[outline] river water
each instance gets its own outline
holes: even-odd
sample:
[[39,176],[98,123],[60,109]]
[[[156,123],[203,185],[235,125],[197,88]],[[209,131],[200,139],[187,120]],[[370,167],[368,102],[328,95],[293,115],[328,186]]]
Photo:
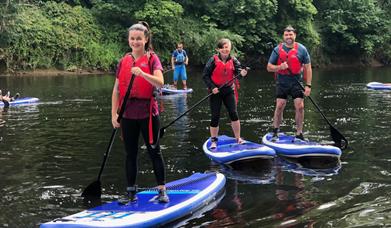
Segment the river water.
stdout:
[[[231,169],[215,165],[203,154],[202,145],[208,136],[209,110],[207,101],[168,128],[161,142],[167,169],[167,180],[170,181],[188,176],[192,173],[218,169],[228,177],[224,197],[215,208],[207,212],[201,217],[186,222],[186,227],[378,227],[391,226],[391,136],[390,132],[391,114],[391,91],[374,91],[366,89],[365,84],[372,81],[391,82],[391,68],[347,68],[334,70],[315,70],[311,97],[315,100],[330,121],[349,141],[349,147],[344,151],[340,162],[330,164],[322,163],[291,161],[278,157],[269,163],[256,162]],[[7,110],[0,108],[0,227],[38,227],[40,223],[77,212],[92,206],[84,201],[79,195],[87,185],[96,179],[112,130],[110,120],[111,93],[114,77],[110,75],[97,76],[0,77],[0,88],[20,92],[22,96],[38,97],[41,101],[35,105],[12,107]],[[274,78],[266,72],[251,72],[247,78],[241,81],[239,112],[242,125],[242,136],[249,141],[261,142],[260,137],[271,130],[272,116],[274,109]],[[121,141],[116,139],[102,177],[103,193],[102,202],[109,202],[122,194],[125,187],[124,153]],[[201,79],[201,69],[194,69],[189,72],[189,87],[194,88],[194,93],[184,96],[164,96],[159,102],[164,111],[161,117],[163,125],[168,123],[190,107],[207,94]],[[306,99],[305,137],[318,141],[330,142],[328,125],[310,102]],[[148,155],[143,151],[139,159],[140,166],[139,185],[145,187],[154,186],[155,182]],[[294,133],[293,102],[289,101],[284,116],[282,131]],[[220,124],[221,134],[232,135],[227,115],[224,110]],[[172,82],[172,75],[166,74],[166,82]]]

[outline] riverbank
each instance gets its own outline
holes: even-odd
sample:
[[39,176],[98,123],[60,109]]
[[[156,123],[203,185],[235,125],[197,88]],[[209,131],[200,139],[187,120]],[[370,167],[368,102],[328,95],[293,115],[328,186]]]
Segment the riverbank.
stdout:
[[[96,75],[113,74],[116,72],[112,71],[93,70],[87,69],[63,70],[56,69],[39,69],[28,71],[18,71],[5,73],[5,72],[1,73],[0,76],[55,76],[78,75]],[[325,68],[329,69],[342,68],[347,67],[345,68],[360,67],[358,68],[367,67],[380,67],[389,66],[383,64],[377,60],[373,59],[369,62],[364,63],[356,59],[339,58],[335,58],[332,63],[326,64],[321,64],[313,63],[312,67],[316,69],[325,69]],[[266,66],[268,61],[264,59],[260,61],[260,64],[252,64],[255,66],[249,66],[255,69],[265,69],[261,66]],[[205,66],[200,65],[198,66],[191,66],[191,68],[199,68],[201,69]],[[243,63],[246,64],[246,62]]]
[[80,69],[69,71],[65,70],[51,69],[35,69],[37,70],[27,71],[18,71],[0,74],[0,76],[56,76],[77,75],[97,75],[112,74],[115,72],[110,71],[92,70],[88,70]]

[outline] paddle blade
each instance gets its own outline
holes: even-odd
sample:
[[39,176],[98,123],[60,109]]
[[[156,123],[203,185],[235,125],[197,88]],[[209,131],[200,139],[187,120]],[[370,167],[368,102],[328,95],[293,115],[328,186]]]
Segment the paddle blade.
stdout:
[[81,195],[82,197],[93,198],[100,198],[101,196],[101,182],[98,180],[93,182],[85,188]]
[[331,137],[337,147],[341,148],[343,150],[347,148],[348,142],[347,140],[337,129],[330,125],[330,131]]

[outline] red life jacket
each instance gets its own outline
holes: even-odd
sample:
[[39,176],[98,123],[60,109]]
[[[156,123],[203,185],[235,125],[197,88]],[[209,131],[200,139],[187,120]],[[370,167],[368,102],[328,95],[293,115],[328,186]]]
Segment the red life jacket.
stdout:
[[279,70],[277,73],[281,75],[296,75],[301,73],[302,69],[302,65],[297,55],[298,51],[298,43],[295,42],[293,48],[287,53],[283,48],[283,44],[279,44],[279,56],[278,60],[277,65],[279,65],[284,62],[287,62],[289,68],[285,70]]
[[[232,58],[225,63],[221,60],[219,59],[218,55],[214,55],[215,68],[212,73],[211,78],[213,83],[218,86],[220,87],[221,86],[230,80],[234,77],[234,67],[233,60]],[[226,86],[231,86],[234,82],[232,81],[233,82]]]
[[[128,54],[121,59],[121,65],[119,71],[119,78],[118,76],[119,84],[119,88],[120,100],[121,102],[124,98],[132,76],[131,69],[133,67],[139,67],[144,72],[152,75],[148,56],[146,54],[135,61],[132,55]],[[154,88],[152,84],[147,81],[147,80],[140,76],[136,76],[133,83],[129,97],[129,98],[146,99],[151,99],[153,96],[153,92]]]
[[[129,54],[125,55],[121,61],[121,66],[120,66],[118,79],[119,83],[119,93],[120,97],[119,102],[119,106],[120,108],[124,99],[132,76],[131,69],[133,67],[139,67],[144,72],[153,75],[153,70],[150,63],[151,54],[146,54],[141,57],[135,61],[133,56]],[[148,129],[149,139],[149,143],[152,144],[153,143],[152,118],[152,103],[154,98],[153,93],[154,89],[153,85],[141,76],[135,76],[128,100],[129,98],[145,99],[150,99],[149,118],[149,125]]]

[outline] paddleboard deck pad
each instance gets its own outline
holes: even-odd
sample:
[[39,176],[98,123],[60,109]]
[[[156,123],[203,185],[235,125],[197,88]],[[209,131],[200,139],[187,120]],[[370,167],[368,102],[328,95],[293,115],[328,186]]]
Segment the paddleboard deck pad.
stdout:
[[342,153],[340,148],[330,145],[324,145],[317,142],[297,139],[293,136],[287,135],[283,133],[279,133],[277,141],[272,140],[272,133],[268,133],[262,138],[262,142],[266,145],[272,148],[276,151],[277,155],[280,155],[290,157],[316,156],[323,156],[340,157]]
[[[22,105],[31,103],[35,103],[39,101],[39,99],[34,97],[22,97],[24,98],[19,98],[13,101],[11,101],[9,102],[10,106]],[[4,106],[4,103],[0,101],[0,107]]]
[[116,201],[109,203],[68,216],[45,223],[40,226],[41,228],[64,227],[151,227],[162,226],[166,224],[171,223],[181,218],[192,214],[213,203],[223,191],[226,180],[225,176],[220,173],[210,172],[212,173],[195,173],[189,177],[174,181],[166,184],[167,189],[167,193],[170,199],[170,203],[159,203],[151,200],[158,194],[157,190],[153,189],[137,193],[138,200],[135,202],[131,202],[125,205],[121,204]]
[[250,141],[246,141],[242,144],[238,144],[235,138],[224,135],[218,136],[217,147],[214,149],[210,149],[211,144],[211,140],[209,139],[204,143],[203,148],[204,152],[209,158],[215,162],[222,164],[230,164],[237,161],[252,159],[260,159],[258,158],[267,159],[271,159],[275,157],[276,153],[273,149],[264,145],[255,143]]
[[386,83],[388,84],[377,82],[371,82],[366,85],[368,89],[379,90],[391,90],[391,83]]

